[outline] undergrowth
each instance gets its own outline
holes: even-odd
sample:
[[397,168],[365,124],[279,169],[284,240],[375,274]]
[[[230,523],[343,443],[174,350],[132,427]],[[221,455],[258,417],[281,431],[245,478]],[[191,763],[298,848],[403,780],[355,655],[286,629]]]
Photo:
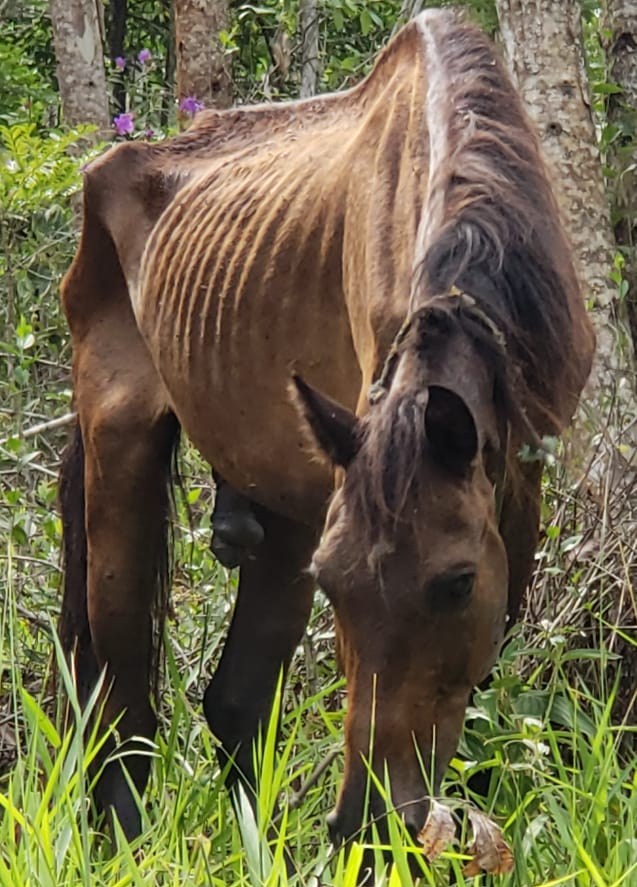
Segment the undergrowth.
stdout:
[[[129,885],[356,885],[364,848],[355,844],[349,856],[329,846],[324,820],[335,801],[340,778],[345,691],[335,665],[331,619],[324,600],[318,596],[310,626],[294,660],[287,687],[277,700],[283,715],[282,745],[275,751],[272,723],[259,744],[257,816],[246,802],[233,809],[219,772],[214,741],[202,716],[200,699],[219,656],[236,589],[235,577],[214,565],[209,550],[211,491],[208,472],[189,449],[183,463],[184,498],[179,500],[176,569],[158,736],[148,751],[154,761],[145,804],[143,837],[130,848],[120,835],[108,836],[89,808],[90,765],[102,739],[84,729],[90,713],[80,713],[55,637],[60,585],[60,522],[56,509],[56,477],[70,413],[68,338],[57,300],[58,283],[73,255],[77,234],[70,198],[80,187],[80,165],[88,159],[67,153],[84,133],[59,130],[44,3],[35,3],[39,17],[12,37],[0,34],[0,65],[12,78],[0,78],[0,785],[0,886],[5,887],[125,887]],[[462,873],[470,836],[460,815],[458,842],[429,867],[394,815],[389,833],[393,866],[385,870],[377,844],[377,884],[411,885],[410,860],[420,872],[421,884],[466,884],[514,887],[628,887],[637,883],[637,779],[635,731],[637,629],[634,471],[621,434],[635,419],[622,412],[610,394],[607,414],[584,416],[589,445],[585,458],[575,457],[576,438],[547,470],[537,574],[522,617],[500,659],[490,688],[475,695],[458,753],[450,765],[442,793],[460,814],[467,801],[487,811],[501,826],[514,851],[515,869],[511,875],[467,880]],[[324,70],[327,85],[340,84],[368,62],[367,27],[379,43],[382,32],[364,4],[333,4],[333,40]],[[273,8],[241,6],[230,40],[241,47],[239,82],[260,98],[283,87],[269,83],[255,48],[277,21]],[[158,68],[135,80],[139,102],[164,100]],[[595,476],[590,457],[598,446],[613,454],[608,476]],[[473,797],[469,780],[478,773],[489,777],[486,798]],[[137,120],[162,128],[161,112],[140,105]],[[61,730],[62,690],[71,698],[72,730]],[[54,661],[60,672],[58,691],[51,681]],[[491,3],[474,4],[492,18]],[[375,9],[389,20],[389,2]],[[350,18],[358,23],[353,39],[347,28]]]
[[[89,811],[90,765],[102,741],[86,727],[97,699],[82,713],[75,698],[72,681],[57,645],[55,651],[62,684],[71,701],[73,727],[65,733],[60,730],[59,708],[47,694],[48,680],[32,687],[23,679],[22,620],[17,607],[13,562],[8,565],[8,587],[0,622],[3,641],[0,669],[12,675],[11,705],[2,725],[14,734],[14,760],[0,783],[0,884],[7,885],[216,885],[356,884],[364,847],[355,844],[349,856],[328,846],[323,819],[335,800],[341,765],[338,754],[342,741],[342,685],[333,672],[316,693],[306,692],[306,676],[316,664],[307,663],[325,644],[325,614],[317,605],[305,649],[299,649],[289,690],[278,695],[272,720],[256,750],[259,778],[255,815],[246,801],[234,812],[220,777],[213,739],[202,716],[199,698],[208,668],[199,649],[190,646],[192,624],[203,601],[170,633],[160,732],[148,752],[153,758],[153,773],[145,807],[143,837],[130,848],[120,834],[109,836]],[[453,759],[443,787],[443,796],[477,803],[501,825],[515,855],[515,872],[496,881],[508,885],[631,885],[637,880],[637,771],[630,747],[633,729],[612,719],[618,679],[601,695],[610,654],[606,648],[572,651],[546,644],[538,631],[532,645],[529,626],[514,635],[497,666],[491,689],[476,695],[457,757]],[[372,845],[378,856],[376,884],[414,884],[408,861],[415,858],[422,884],[443,885],[453,870],[458,884],[482,882],[461,875],[469,839],[466,833],[432,866],[428,865],[394,813],[389,846],[394,865],[384,871],[379,845]],[[486,799],[473,798],[468,780],[479,771],[491,774]],[[283,706],[283,742],[275,749],[276,706]],[[573,676],[572,657],[576,655],[586,677]],[[322,760],[330,762],[315,783],[311,780]],[[54,638],[52,624],[42,631]],[[188,655],[181,645],[188,639]]]

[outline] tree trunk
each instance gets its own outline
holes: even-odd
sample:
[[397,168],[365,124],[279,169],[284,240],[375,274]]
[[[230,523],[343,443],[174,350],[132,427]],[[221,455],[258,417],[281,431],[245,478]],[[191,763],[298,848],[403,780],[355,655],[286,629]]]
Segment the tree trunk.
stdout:
[[623,252],[625,261],[623,272],[628,287],[626,300],[633,342],[633,346],[637,347],[637,2],[633,0],[605,0],[604,30],[611,36],[606,48],[611,70],[611,80],[621,88],[621,92],[609,95],[608,121],[617,131],[610,150],[614,178],[612,184],[613,208],[613,219],[616,239]]
[[103,25],[97,0],[50,0],[50,11],[52,21],[58,80],[64,119],[69,126],[85,123],[95,124],[98,128],[96,138],[108,137],[109,129],[109,110],[103,54]]
[[[632,560],[621,555],[616,563],[614,553],[632,550],[637,522],[637,436],[635,392],[632,383],[632,349],[622,347],[629,338],[622,333],[615,290],[609,279],[615,244],[591,109],[582,46],[579,0],[496,0],[503,41],[511,70],[539,130],[573,246],[585,297],[592,302],[592,316],[597,336],[597,353],[592,374],[582,399],[581,420],[570,442],[567,461],[571,481],[576,471],[581,472],[568,494],[574,498],[569,510],[575,517],[572,523],[585,541],[586,560],[597,565],[589,574],[592,583],[600,583],[587,591],[587,601],[604,592],[607,575],[618,575],[617,588],[630,587],[637,581]],[[637,671],[634,649],[609,627],[606,644],[624,656],[622,677],[616,702],[616,717],[622,718],[634,690],[633,676]],[[629,595],[620,590],[617,605],[603,615],[609,625],[628,626],[634,624]],[[596,638],[601,626],[574,598],[571,604],[579,626]],[[609,687],[619,665],[612,663],[607,670]]]
[[306,98],[316,94],[318,86],[319,72],[319,12],[317,0],[300,0],[299,16],[301,35],[301,74],[300,97]]
[[581,42],[580,3],[574,0],[496,0],[501,32],[508,64],[541,138],[545,154],[554,173],[554,181],[573,245],[585,289],[601,307],[607,307],[614,296],[608,282],[614,243],[590,103]]
[[[124,44],[126,32],[127,12],[127,0],[110,0],[109,7],[109,19],[108,38],[110,59],[113,63],[117,57],[124,57]],[[114,102],[119,112],[125,111],[126,97],[126,90],[124,82],[125,71],[123,76],[116,82],[113,91]]]
[[596,399],[622,385],[626,375],[625,358],[618,353],[618,306],[610,279],[615,242],[589,98],[589,88],[584,62],[579,0],[496,0],[502,38],[509,67],[538,129],[571,240],[585,298],[591,302],[591,313],[597,336],[597,357],[588,391],[589,398],[594,390]]
[[18,4],[17,0],[5,0],[4,3],[0,0],[0,21],[10,21],[18,16]]
[[220,31],[228,29],[229,15],[227,0],[174,0],[177,90],[179,102],[186,98],[195,99],[207,107],[223,108],[230,106],[232,99],[232,84],[228,61],[219,38]]

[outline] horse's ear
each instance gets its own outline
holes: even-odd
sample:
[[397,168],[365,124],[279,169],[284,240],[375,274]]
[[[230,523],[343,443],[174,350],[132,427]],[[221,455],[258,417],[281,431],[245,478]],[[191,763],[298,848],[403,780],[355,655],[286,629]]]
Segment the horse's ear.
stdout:
[[360,426],[358,418],[349,410],[310,386],[298,374],[293,374],[292,380],[295,399],[303,418],[308,425],[319,448],[329,457],[333,464],[347,468],[358,451],[360,444]]
[[452,472],[461,475],[466,474],[478,451],[478,432],[474,418],[465,401],[453,391],[441,386],[433,385],[428,387],[428,398],[425,414],[425,426],[427,441],[434,457]]

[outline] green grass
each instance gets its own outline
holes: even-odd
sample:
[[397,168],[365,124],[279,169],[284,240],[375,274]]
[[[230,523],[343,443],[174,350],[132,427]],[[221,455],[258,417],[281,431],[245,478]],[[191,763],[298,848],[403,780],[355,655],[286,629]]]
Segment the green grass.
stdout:
[[[279,700],[283,715],[282,744],[275,751],[271,726],[257,750],[260,776],[255,817],[246,803],[237,817],[223,786],[213,739],[203,718],[200,699],[219,655],[233,601],[236,582],[213,564],[208,549],[211,494],[205,468],[187,451],[183,476],[191,521],[180,502],[177,565],[173,594],[176,619],[169,626],[166,671],[151,782],[145,798],[144,835],[133,847],[105,836],[89,810],[89,767],[101,740],[77,728],[61,733],[61,692],[66,685],[79,727],[89,722],[73,702],[72,682],[60,660],[60,695],[51,688],[55,623],[59,606],[60,521],[56,513],[56,475],[66,430],[53,427],[34,434],[32,428],[69,411],[70,346],[57,299],[58,282],[71,261],[77,238],[68,196],[79,187],[81,158],[72,159],[65,150],[76,136],[55,131],[42,119],[35,128],[24,117],[22,84],[27,83],[31,109],[51,106],[51,81],[28,53],[19,60],[15,50],[4,56],[7,84],[16,86],[14,106],[4,109],[0,137],[0,605],[0,887],[168,885],[356,885],[364,848],[355,844],[349,856],[330,848],[324,821],[336,798],[342,767],[344,687],[335,666],[330,612],[319,597],[307,637],[296,655],[287,688]],[[389,848],[395,865],[385,870],[377,844],[377,883],[410,887],[410,860],[420,869],[422,885],[447,885],[452,870],[458,884],[501,887],[632,887],[637,884],[637,762],[633,708],[637,664],[633,490],[623,493],[598,478],[591,485],[557,462],[545,483],[539,568],[521,625],[498,663],[492,687],[475,698],[458,754],[449,769],[443,792],[461,827],[461,840],[430,867],[405,835],[398,816],[390,817]],[[462,816],[468,802],[478,804],[501,825],[515,855],[515,872],[499,877],[462,878],[471,838]],[[624,453],[622,431],[635,419],[618,398],[605,415],[588,415],[585,431],[593,441],[603,438],[612,452]],[[339,82],[366,61],[372,46],[338,30],[325,76]],[[468,780],[478,772],[491,774],[487,798],[472,798]],[[241,83],[260,96],[254,70],[246,68]],[[26,22],[29,39],[44,33]],[[153,109],[138,104],[139,120]],[[328,765],[313,783],[318,767]]]
[[[199,649],[183,649],[203,623],[202,613],[191,601],[180,624],[171,628],[162,705],[162,729],[150,751],[155,761],[146,800],[143,838],[130,848],[120,834],[111,843],[88,812],[89,766],[100,740],[77,729],[61,733],[47,680],[30,688],[22,672],[24,621],[16,604],[15,562],[8,560],[2,622],[1,674],[11,676],[11,713],[3,719],[16,735],[16,761],[0,782],[0,884],[4,887],[70,885],[246,885],[327,884],[356,885],[363,849],[356,844],[349,856],[330,848],[323,819],[335,800],[342,763],[337,756],[297,807],[294,798],[320,762],[340,748],[342,737],[342,684],[330,659],[325,612],[318,606],[312,624],[313,652],[300,650],[289,682],[293,688],[279,697],[283,710],[283,742],[275,750],[273,721],[257,749],[260,777],[255,815],[246,800],[236,815],[221,781],[214,747],[198,701],[206,678]],[[468,778],[481,769],[492,773],[488,797],[479,803],[502,826],[515,855],[515,871],[511,875],[465,880],[461,873],[470,836],[466,834],[431,867],[407,838],[398,816],[390,817],[389,844],[394,865],[384,871],[378,851],[377,884],[410,885],[409,858],[417,858],[423,884],[446,884],[452,869],[459,884],[608,886],[637,884],[637,776],[631,727],[612,724],[615,685],[602,696],[609,654],[601,648],[578,652],[583,674],[596,676],[595,689],[573,675],[569,650],[528,645],[529,629],[514,638],[498,666],[493,687],[476,698],[458,756],[452,763],[443,792],[461,815],[463,801],[471,800]],[[73,696],[72,681],[57,650],[62,682],[70,693],[76,724],[87,725],[88,713],[80,713]],[[218,625],[208,623],[204,644],[217,646]],[[521,666],[525,661],[536,665],[525,679]],[[286,855],[293,859],[293,872],[286,869]]]

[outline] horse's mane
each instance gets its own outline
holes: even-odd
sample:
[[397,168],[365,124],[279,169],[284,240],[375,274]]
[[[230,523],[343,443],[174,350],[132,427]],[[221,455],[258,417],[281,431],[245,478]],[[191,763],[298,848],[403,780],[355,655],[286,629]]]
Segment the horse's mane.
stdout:
[[[579,331],[570,309],[581,298],[568,244],[535,133],[519,98],[487,37],[447,13],[435,12],[419,17],[428,69],[426,112],[430,150],[429,184],[418,234],[411,305],[412,318],[419,318],[397,351],[411,347],[426,351],[427,325],[459,329],[473,340],[477,352],[494,373],[496,404],[515,441],[536,443],[543,434],[558,432],[569,421],[588,369],[576,351]],[[423,419],[427,394],[414,389],[396,397],[380,397],[364,419],[361,450],[346,479],[344,492],[363,520],[372,543],[382,541],[392,523],[408,513],[418,515],[418,504],[427,494],[422,466],[427,444]],[[444,298],[456,289],[470,295],[468,311],[457,298]],[[501,466],[515,457],[504,439]]]
[[412,305],[416,307],[431,296],[447,292],[454,285],[469,293],[503,333],[511,359],[517,363],[524,381],[525,408],[540,434],[558,432],[569,420],[582,384],[582,360],[576,351],[577,329],[569,307],[581,298],[569,247],[535,131],[490,41],[480,31],[455,19],[453,15],[438,13],[421,19],[429,70],[427,113],[430,147],[429,191],[421,222]]

